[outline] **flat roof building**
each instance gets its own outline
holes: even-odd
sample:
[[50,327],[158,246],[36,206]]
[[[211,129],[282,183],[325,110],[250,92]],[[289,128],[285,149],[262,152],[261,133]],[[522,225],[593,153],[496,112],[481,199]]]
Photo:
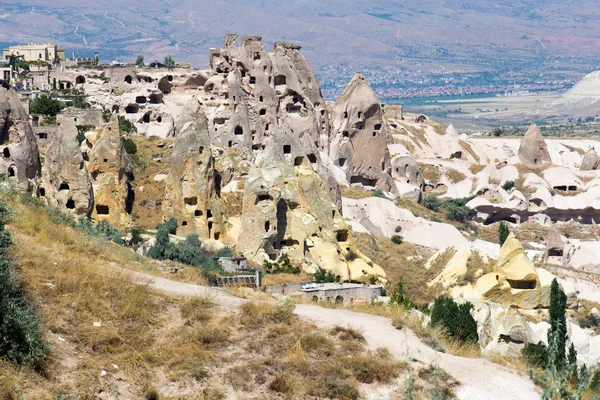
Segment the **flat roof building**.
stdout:
[[12,56],[19,56],[23,57],[23,60],[27,62],[38,61],[54,64],[65,60],[65,54],[64,49],[59,49],[57,45],[49,44],[28,44],[26,45],[21,45],[13,46],[3,49],[3,57],[6,61]]

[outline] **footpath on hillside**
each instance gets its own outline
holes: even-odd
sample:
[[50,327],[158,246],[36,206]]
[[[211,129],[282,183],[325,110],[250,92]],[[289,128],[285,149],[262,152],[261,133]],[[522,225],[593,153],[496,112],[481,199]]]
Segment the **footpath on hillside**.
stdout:
[[[371,349],[386,348],[399,360],[415,359],[425,364],[438,365],[461,384],[455,391],[458,398],[466,400],[518,400],[539,399],[540,395],[534,385],[526,376],[482,358],[466,358],[438,352],[424,344],[409,329],[396,330],[388,318],[339,309],[330,309],[308,304],[297,304],[295,310],[297,315],[313,322],[324,329],[339,326],[353,329],[361,332]],[[219,289],[198,285],[174,281],[144,273],[120,268],[124,272],[130,275],[136,283],[145,284],[154,289],[167,294],[210,298],[215,302],[226,308],[234,308],[248,301],[231,295]]]

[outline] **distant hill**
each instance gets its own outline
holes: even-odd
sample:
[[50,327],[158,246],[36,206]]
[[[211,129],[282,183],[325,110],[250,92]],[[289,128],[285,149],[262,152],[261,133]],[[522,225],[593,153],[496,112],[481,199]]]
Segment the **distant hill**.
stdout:
[[131,59],[137,54],[144,54],[147,61],[161,59],[168,53],[178,61],[187,61],[196,66],[206,66],[208,47],[219,47],[226,32],[262,35],[267,45],[283,38],[303,44],[305,54],[322,77],[349,80],[355,70],[380,71],[391,76],[399,71],[458,70],[462,71],[485,70],[493,74],[508,73],[547,74],[565,70],[586,71],[596,69],[600,58],[600,3],[590,2],[582,7],[580,2],[548,0],[494,2],[490,0],[452,2],[425,0],[420,2],[377,0],[367,2],[352,0],[247,0],[242,2],[230,0],[137,0],[125,1],[58,0],[51,2],[36,0],[6,0],[0,3],[0,42],[37,42],[56,41],[77,54],[86,55],[98,49],[104,59]]

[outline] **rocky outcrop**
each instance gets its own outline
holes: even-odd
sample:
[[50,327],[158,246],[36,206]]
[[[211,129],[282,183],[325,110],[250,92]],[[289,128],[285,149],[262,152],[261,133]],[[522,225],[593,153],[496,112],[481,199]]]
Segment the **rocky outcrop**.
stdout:
[[356,184],[365,187],[377,188],[395,192],[395,187],[390,176],[390,159],[387,144],[387,126],[380,103],[366,79],[358,72],[332,107],[332,134],[330,148],[330,156],[335,163],[346,172],[347,178],[351,185]]
[[546,144],[539,128],[534,122],[530,126],[521,142],[518,154],[519,158],[524,164],[532,166],[540,166],[547,162],[552,162]]
[[204,239],[208,238],[221,239],[225,230],[225,219],[221,202],[222,189],[231,179],[231,174],[216,170],[216,157],[224,151],[212,147],[207,120],[202,108],[196,98],[192,98],[188,103],[177,122],[178,135],[173,149],[169,174],[166,180],[165,199],[163,203],[163,212],[167,218],[172,216],[176,218],[180,225],[177,231],[185,233],[197,232]]
[[285,253],[296,263],[301,263],[307,271],[313,271],[319,266],[331,271],[345,280],[369,281],[373,278],[384,277],[385,273],[379,266],[369,264],[366,257],[352,257],[351,252],[360,255],[353,245],[349,230],[337,208],[330,200],[327,186],[311,166],[317,149],[308,136],[299,138],[291,134],[289,127],[277,127],[273,133],[264,151],[257,159],[256,166],[249,171],[244,194],[241,228],[237,249],[247,257],[261,263],[265,260],[275,260]]
[[118,120],[115,114],[108,125],[97,132],[92,132],[86,136],[86,145],[92,147],[85,153],[88,161],[87,167],[92,179],[92,185],[94,193],[94,206],[92,212],[92,219],[97,221],[106,220],[112,224],[120,226],[126,226],[131,224],[131,218],[130,213],[133,200],[133,191],[129,182],[133,179],[133,172],[131,162],[123,146]]
[[581,171],[585,171],[596,170],[600,168],[600,155],[599,157],[594,148],[590,148],[585,154],[581,162],[580,169]]
[[35,137],[28,121],[28,114],[22,106],[16,92],[0,87],[0,150],[2,154],[0,158],[0,173],[6,174],[13,183],[19,187],[24,189],[35,187],[40,175],[41,165]]
[[46,147],[45,161],[42,170],[42,179],[37,193],[46,204],[77,215],[90,217],[94,198],[91,181],[82,154],[77,138],[78,132],[74,120],[69,118],[63,118],[59,123],[59,128],[56,134],[51,136]]

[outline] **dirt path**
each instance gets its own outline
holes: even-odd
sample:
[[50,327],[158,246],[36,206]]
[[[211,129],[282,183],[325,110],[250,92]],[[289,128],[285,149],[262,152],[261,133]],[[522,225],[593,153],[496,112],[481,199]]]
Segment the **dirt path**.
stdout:
[[[473,359],[437,352],[424,344],[408,329],[396,330],[387,318],[345,310],[324,308],[314,305],[298,304],[294,312],[301,317],[311,321],[324,328],[329,328],[337,325],[361,331],[371,349],[383,347],[388,349],[395,357],[401,360],[413,358],[427,364],[438,365],[462,384],[456,391],[458,398],[468,400],[516,400],[539,399],[540,395],[529,379],[509,369],[481,358]],[[197,285],[173,281],[139,272],[122,270],[130,275],[135,282],[147,284],[157,290],[174,295],[208,297],[222,306],[230,308],[238,306],[248,300],[232,296],[221,290]]]

